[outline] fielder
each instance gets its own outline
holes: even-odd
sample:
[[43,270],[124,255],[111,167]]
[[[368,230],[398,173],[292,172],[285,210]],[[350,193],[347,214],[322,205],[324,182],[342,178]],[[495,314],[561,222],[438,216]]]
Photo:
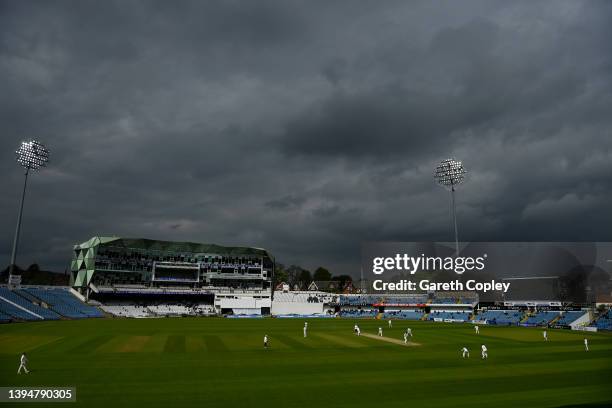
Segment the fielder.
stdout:
[[544,329],[543,334],[544,341],[548,341],[547,330],[545,330]]
[[361,332],[359,326],[356,326],[356,332],[357,336],[360,336]]
[[410,337],[411,340],[412,338],[412,333],[411,328],[407,328],[406,330],[406,334]]
[[407,332],[404,332],[403,336],[404,340],[404,344],[407,344],[408,340],[408,336]]
[[463,347],[461,351],[462,351],[462,358],[469,358],[469,350],[465,347]]
[[308,323],[306,322],[305,322],[303,330],[303,335],[305,339],[307,336]]
[[383,331],[382,327],[379,327],[378,330],[378,336],[382,337],[383,335]]
[[482,359],[488,359],[488,352],[487,348],[484,344],[482,345],[481,346],[481,351]]
[[584,338],[584,344],[586,353],[587,352],[589,351],[588,343],[588,339],[586,338]]
[[356,323],[354,326],[354,332],[356,335],[358,330],[358,326]]
[[269,345],[269,341],[267,333],[265,336],[264,334],[264,348],[267,349],[268,349]]
[[27,375],[29,372],[29,370],[27,368],[28,359],[25,353],[25,352],[21,354],[20,360],[20,364],[18,369],[17,374],[21,374],[21,370],[23,369]]
[[392,321],[390,318],[388,321],[388,327],[391,328],[392,328]]
[[479,334],[479,326],[475,325],[477,326],[474,326],[475,334]]

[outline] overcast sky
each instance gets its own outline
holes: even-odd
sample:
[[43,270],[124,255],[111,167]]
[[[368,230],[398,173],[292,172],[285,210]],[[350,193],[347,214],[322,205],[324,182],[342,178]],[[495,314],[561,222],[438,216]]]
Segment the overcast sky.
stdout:
[[442,158],[457,157],[470,173],[457,195],[460,240],[612,241],[612,2],[600,1],[287,1],[42,1],[0,0],[0,26],[0,265],[8,265],[24,174],[13,159],[21,139],[38,138],[52,151],[49,167],[29,179],[18,264],[40,263],[44,267],[62,271],[69,263],[72,245],[99,234],[265,247],[281,262],[313,268],[323,264],[334,273],[358,273],[362,240],[452,241],[449,193],[432,181],[433,168]]

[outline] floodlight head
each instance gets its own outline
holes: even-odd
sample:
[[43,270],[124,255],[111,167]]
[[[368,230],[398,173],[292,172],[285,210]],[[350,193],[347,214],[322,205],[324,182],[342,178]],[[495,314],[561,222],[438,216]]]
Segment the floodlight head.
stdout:
[[454,188],[454,186],[459,184],[463,182],[465,177],[466,171],[463,166],[461,161],[458,161],[452,158],[441,161],[439,165],[435,168],[434,178],[438,183],[446,187]]
[[22,141],[20,148],[16,152],[16,159],[19,164],[27,170],[37,170],[43,167],[45,167],[49,159],[49,153],[43,144],[35,140]]

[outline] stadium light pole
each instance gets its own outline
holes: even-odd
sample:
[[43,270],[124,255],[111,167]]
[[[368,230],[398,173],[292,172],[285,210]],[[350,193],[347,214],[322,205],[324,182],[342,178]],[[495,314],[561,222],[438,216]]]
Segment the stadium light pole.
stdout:
[[20,147],[16,151],[16,160],[25,170],[25,176],[19,211],[12,249],[9,271],[8,283],[10,286],[13,275],[20,232],[24,202],[28,178],[30,171],[36,171],[47,165],[49,158],[49,152],[43,144],[35,140],[28,140],[21,143]]
[[451,198],[452,214],[454,226],[456,254],[458,256],[459,252],[458,239],[458,232],[456,215],[455,194],[455,187],[464,181],[466,172],[461,161],[458,161],[452,158],[449,158],[441,161],[439,165],[435,168],[434,178],[439,184],[449,189],[451,194]]

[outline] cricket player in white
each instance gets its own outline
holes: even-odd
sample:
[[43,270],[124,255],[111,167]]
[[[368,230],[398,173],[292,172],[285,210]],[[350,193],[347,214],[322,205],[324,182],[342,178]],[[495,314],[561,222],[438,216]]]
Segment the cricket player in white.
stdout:
[[27,375],[29,372],[29,370],[27,368],[28,359],[25,353],[22,353],[21,357],[20,358],[20,364],[17,373],[20,374],[21,374],[21,370],[23,369]]
[[407,328],[406,331],[407,335],[410,336],[411,340],[412,338],[412,333],[411,328]]
[[361,331],[360,330],[359,326],[356,326],[356,332],[357,336],[360,336]]
[[469,358],[469,350],[465,347],[463,347],[462,350],[462,358],[467,358],[465,357]]
[[487,348],[484,344],[482,345],[481,346],[481,351],[482,359],[487,359],[488,357],[488,352]]
[[358,326],[356,323],[354,326],[354,333],[357,334],[358,330]]
[[545,330],[544,329],[543,334],[544,341],[548,341],[547,332],[547,330]]
[[479,326],[474,326],[475,334],[479,334]]
[[588,352],[589,350],[588,343],[588,339],[586,338],[584,338],[584,342],[585,350],[586,351]]
[[268,338],[267,334],[265,335],[264,336],[264,348],[267,349],[268,347]]
[[404,340],[404,344],[407,344],[408,340],[408,336],[407,332],[404,332],[403,336]]
[[391,328],[392,328],[392,321],[390,318],[388,321],[388,327]]
[[378,330],[378,336],[382,336],[381,337],[383,336],[383,331],[382,327],[379,327]]
[[304,338],[308,337],[307,336],[308,323],[306,321],[304,325],[303,332]]

